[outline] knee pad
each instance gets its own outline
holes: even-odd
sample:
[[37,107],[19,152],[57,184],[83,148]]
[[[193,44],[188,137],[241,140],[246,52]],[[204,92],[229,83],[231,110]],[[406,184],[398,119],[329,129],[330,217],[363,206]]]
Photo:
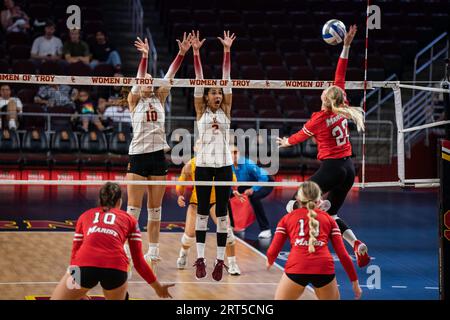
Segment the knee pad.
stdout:
[[197,214],[196,217],[196,223],[195,227],[196,231],[207,231],[207,227],[208,221],[209,216],[207,215],[203,215]]
[[156,208],[147,208],[148,210],[148,221],[161,221],[161,214],[162,208],[160,207]]
[[223,216],[221,217],[217,217],[217,233],[227,233],[228,225],[227,220],[227,216]]
[[131,206],[127,206],[127,213],[135,217],[137,221],[138,219],[139,221],[140,211],[141,213],[141,208]]
[[194,237],[190,237],[185,234],[187,233],[183,233],[183,235],[181,239],[181,242],[183,246],[190,247],[195,244],[196,240],[196,238]]
[[231,228],[229,227],[227,230],[227,245],[234,245],[235,243],[235,236]]

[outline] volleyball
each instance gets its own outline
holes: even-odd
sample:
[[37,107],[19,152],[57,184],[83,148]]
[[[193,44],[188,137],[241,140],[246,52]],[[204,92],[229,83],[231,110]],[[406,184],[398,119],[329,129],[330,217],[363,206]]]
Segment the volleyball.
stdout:
[[325,42],[331,45],[336,45],[342,42],[346,34],[346,29],[345,25],[342,21],[335,19],[334,19],[327,21],[324,25],[322,31],[322,36]]

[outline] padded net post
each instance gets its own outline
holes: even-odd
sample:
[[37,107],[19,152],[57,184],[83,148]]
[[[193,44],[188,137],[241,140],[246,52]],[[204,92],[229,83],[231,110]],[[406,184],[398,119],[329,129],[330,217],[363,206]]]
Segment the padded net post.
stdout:
[[397,129],[397,149],[398,177],[401,182],[405,181],[405,158],[404,143],[403,120],[403,111],[402,107],[401,90],[397,85],[393,87],[394,96],[395,110]]

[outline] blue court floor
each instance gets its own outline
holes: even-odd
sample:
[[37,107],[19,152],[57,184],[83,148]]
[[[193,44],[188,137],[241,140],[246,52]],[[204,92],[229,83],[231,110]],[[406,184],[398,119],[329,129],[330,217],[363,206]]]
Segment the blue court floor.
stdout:
[[[357,270],[363,290],[363,299],[438,299],[438,191],[420,190],[407,191],[398,189],[389,190],[367,189],[359,192],[351,192],[339,214],[353,230],[358,237],[368,245],[369,252],[373,259],[369,267]],[[0,231],[73,231],[73,224],[82,212],[96,205],[98,187],[54,187],[32,186],[28,187],[10,186],[0,186]],[[181,232],[184,225],[185,210],[177,207],[174,189],[167,189],[163,207],[163,221],[162,228],[164,232]],[[295,190],[290,190],[276,191],[263,201],[273,232],[278,221],[285,213],[284,206]],[[238,235],[264,254],[271,240],[258,240],[257,236],[260,231],[255,221],[244,233]],[[352,299],[352,290],[346,274],[336,259],[336,271],[342,299]],[[277,261],[280,265],[284,265],[289,249],[287,242]],[[139,223],[144,231],[146,220],[146,209],[144,209]],[[211,224],[211,232],[215,228]],[[351,249],[347,246],[350,254]]]

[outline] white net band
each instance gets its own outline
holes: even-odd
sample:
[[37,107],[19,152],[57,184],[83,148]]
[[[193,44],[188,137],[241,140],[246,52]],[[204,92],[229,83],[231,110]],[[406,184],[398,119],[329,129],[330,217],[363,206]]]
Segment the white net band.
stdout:
[[[230,181],[187,181],[163,180],[159,181],[139,180],[0,180],[0,185],[39,185],[62,186],[95,186],[102,185],[109,181],[121,185],[139,185],[144,186],[153,185],[176,186],[176,185],[187,186],[250,186],[273,187],[296,187],[300,186],[302,182],[294,181],[265,182],[245,181],[234,182]],[[353,187],[399,187],[416,186],[439,187],[439,179],[417,179],[415,180],[396,181],[384,182],[380,182],[354,183]]]

